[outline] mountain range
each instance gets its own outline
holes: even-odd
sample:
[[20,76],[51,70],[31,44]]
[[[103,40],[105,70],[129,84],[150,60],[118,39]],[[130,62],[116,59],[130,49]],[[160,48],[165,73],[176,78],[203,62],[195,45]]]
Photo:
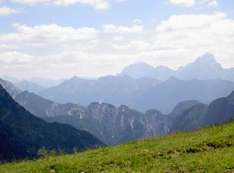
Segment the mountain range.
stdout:
[[14,101],[13,99],[0,84],[0,138],[1,142],[0,147],[0,160],[9,160],[22,158],[29,157],[36,157],[38,152],[41,148],[45,148],[49,150],[54,150],[67,152],[71,152],[75,149],[79,150],[83,150],[88,148],[92,148],[104,145],[99,140],[87,132],[76,129],[68,125],[56,123],[48,123],[36,117],[27,111],[21,106]]
[[[234,120],[234,92],[226,97],[218,98],[207,105],[194,100],[185,101],[178,104],[170,114],[163,114],[156,110],[149,110],[145,113],[141,113],[137,111],[124,106],[116,108],[112,105],[94,103],[86,108],[85,112],[76,113],[71,116],[58,116],[46,118],[48,122],[57,122],[70,124],[77,128],[85,129],[94,135],[97,136],[108,144],[112,144],[125,143],[125,142],[141,138],[145,138],[159,136],[180,131],[189,131],[206,127],[213,125],[225,123]],[[99,123],[102,128],[92,129],[97,122]],[[117,138],[118,140],[114,139],[120,135],[125,138]],[[108,136],[101,136],[104,134]]]
[[194,62],[178,69],[176,71],[162,66],[155,68],[146,64],[139,64],[131,65],[123,70],[119,75],[113,76],[107,76],[96,79],[83,79],[76,77],[67,80],[56,86],[44,89],[36,94],[58,103],[72,103],[84,105],[88,105],[92,102],[100,102],[109,103],[117,106],[124,105],[144,112],[150,109],[157,109],[164,113],[170,113],[177,103],[187,100],[196,100],[207,104],[217,98],[227,95],[234,90],[234,84],[233,80],[234,73],[234,69],[224,69],[215,59],[213,55],[209,54],[205,54],[200,57]]
[[[178,103],[172,111],[168,114],[164,114],[155,109],[147,110],[145,113],[135,110],[123,105],[117,107],[111,104],[94,102],[85,107],[78,105],[69,103],[67,104],[59,104],[41,97],[35,94],[28,92],[22,92],[15,98],[17,102],[23,106],[29,111],[39,117],[40,117],[49,122],[56,122],[69,124],[78,129],[84,130],[99,138],[100,140],[109,145],[118,144],[141,138],[145,138],[155,136],[159,136],[178,131],[188,131],[211,125],[230,121],[234,116],[234,109],[233,111],[234,105],[231,104],[230,100],[234,99],[234,94],[214,100],[208,105],[195,100],[189,100]],[[226,100],[222,102],[218,100]]]
[[[234,92],[227,96],[216,99],[209,104],[204,104],[194,100],[190,100],[179,103],[170,114],[163,114],[156,110],[149,110],[144,113],[135,110],[123,105],[118,107],[105,103],[92,103],[86,107],[74,104],[58,104],[26,91],[18,94],[14,99],[32,113],[27,112],[24,108],[18,105],[2,87],[0,87],[0,137],[1,141],[0,148],[0,159],[15,159],[27,157],[35,157],[40,148],[45,147],[49,149],[62,150],[70,152],[75,148],[82,149],[91,147],[102,146],[102,143],[92,135],[96,136],[108,145],[114,144],[125,143],[129,141],[141,138],[145,138],[155,136],[159,136],[180,131],[189,131],[216,124],[228,122],[234,119]],[[48,123],[38,118],[34,117],[31,113],[49,122],[58,122],[56,123]],[[82,131],[80,130],[85,130],[89,132]]]
[[17,102],[27,109],[29,111],[39,117],[40,117],[49,122],[58,122],[72,125],[78,129],[84,130],[89,132],[98,138],[106,144],[116,144],[128,142],[128,141],[141,138],[166,134],[168,131],[168,127],[165,123],[169,122],[165,119],[168,118],[158,111],[154,110],[148,111],[144,114],[140,112],[123,105],[116,107],[110,104],[93,102],[86,107],[74,104],[58,104],[29,92],[23,92],[15,98]]
[[197,58],[194,62],[187,65],[179,68],[176,70],[171,69],[165,66],[162,66],[154,67],[145,63],[139,63],[133,64],[124,68],[120,74],[122,76],[129,76],[136,79],[144,77],[148,77],[157,79],[163,81],[164,81],[172,77],[185,80],[198,79],[203,80],[220,79],[234,81],[234,68],[223,68],[221,64],[217,62],[214,56],[215,55],[209,54],[211,53],[207,53]]
[[67,103],[69,102],[74,103],[78,103],[83,105],[87,105],[92,102],[104,102],[112,104],[119,106],[122,104],[129,105],[129,99],[130,101],[132,96],[140,90],[146,90],[152,87],[158,85],[159,81],[154,79],[148,78],[134,79],[130,77],[126,76],[106,76],[101,78],[92,80],[90,79],[81,79],[77,77],[73,77],[72,79],[67,80],[61,84],[57,86],[44,90],[38,93],[41,96],[59,103]]
[[[18,82],[14,84],[4,80],[0,80],[1,85],[0,90],[0,140],[5,141],[0,144],[2,154],[0,158],[4,159],[9,159],[36,156],[38,150],[43,147],[70,152],[75,148],[84,149],[103,145],[102,143],[110,145],[125,143],[129,141],[141,138],[146,138],[154,136],[159,136],[180,131],[188,131],[216,124],[227,122],[234,118],[234,82],[232,82],[232,69],[224,69],[220,64],[216,62],[213,56],[209,54],[205,54],[192,63],[175,71],[165,67],[159,67],[155,68],[145,64],[132,65],[116,76],[107,76],[96,79],[83,79],[76,77],[66,80],[55,86],[49,87],[41,86],[29,81]],[[17,148],[21,148],[20,152]]]
[[208,103],[217,98],[227,95],[234,90],[234,82],[219,79],[207,80],[183,80],[172,77],[163,82],[159,82],[158,80],[147,78],[134,79],[127,76],[111,76],[93,80],[88,80],[77,78],[72,78],[55,87],[50,88],[38,93],[41,96],[58,103],[72,103],[84,105],[87,105],[92,102],[100,102],[109,103],[117,106],[124,105],[144,112],[150,109],[157,109],[164,113],[168,113],[171,112],[178,102],[189,100],[197,100],[204,103]]

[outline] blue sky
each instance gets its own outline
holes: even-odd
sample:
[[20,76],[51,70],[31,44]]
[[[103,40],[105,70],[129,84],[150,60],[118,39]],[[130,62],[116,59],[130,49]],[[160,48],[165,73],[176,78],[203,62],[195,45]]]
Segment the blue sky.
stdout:
[[230,16],[234,16],[234,3],[229,0],[220,0],[218,6],[214,7],[206,6],[208,5],[195,6],[191,8],[184,8],[184,6],[178,6],[172,5],[169,1],[165,0],[129,0],[122,2],[112,1],[109,8],[102,10],[98,10],[91,6],[90,5],[77,3],[77,4],[67,6],[45,5],[40,4],[36,5],[31,5],[8,2],[7,0],[2,2],[2,6],[5,6],[16,9],[21,13],[7,16],[1,16],[1,31],[8,31],[12,29],[11,24],[14,23],[21,23],[29,25],[42,25],[46,24],[55,23],[60,25],[64,25],[77,27],[86,26],[97,26],[108,23],[122,24],[129,24],[133,20],[137,18],[141,19],[146,26],[151,26],[156,24],[172,15],[177,14],[200,14],[209,13],[215,11],[222,11],[226,12]]
[[192,61],[198,56],[206,52],[211,52],[216,56],[218,61],[222,63],[226,68],[234,67],[234,51],[231,50],[231,44],[234,43],[234,2],[227,0],[110,0],[0,0],[0,65],[2,66],[0,74],[22,78],[41,77],[45,76],[52,78],[69,77],[75,75],[93,77],[109,74],[116,74],[126,65],[140,61],[146,62],[155,66],[160,65],[165,65],[175,69]]

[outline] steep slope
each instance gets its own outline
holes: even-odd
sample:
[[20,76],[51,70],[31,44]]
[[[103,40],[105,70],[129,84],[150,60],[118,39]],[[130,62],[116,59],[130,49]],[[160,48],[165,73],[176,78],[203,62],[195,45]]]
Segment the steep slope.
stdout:
[[[80,131],[68,125],[66,125],[55,123],[50,124],[40,119],[35,117],[24,109],[24,108],[18,105],[2,87],[0,84],[0,126],[3,131],[1,131],[1,138],[6,138],[6,144],[3,143],[3,147],[7,147],[10,140],[9,148],[12,144],[12,148],[17,150],[15,153],[11,148],[6,149],[6,152],[10,151],[13,152],[11,156],[5,153],[5,150],[1,151],[4,152],[0,154],[4,159],[10,159],[27,156],[32,157],[36,156],[38,149],[44,147],[49,149],[62,150],[66,152],[71,152],[74,148],[80,149],[84,149],[92,147],[101,146],[102,144],[100,141],[88,133],[84,131]],[[22,147],[15,147],[20,146]],[[13,141],[16,140],[16,142]]]
[[18,94],[22,92],[19,88],[18,88],[12,83],[8,81],[1,79],[0,80],[0,84],[13,98],[17,96]]
[[63,173],[86,172],[110,172],[114,173],[125,172],[172,172],[176,173],[187,172],[191,173],[195,172],[222,173],[220,172],[230,173],[234,171],[234,123],[230,123],[190,133],[181,133],[164,137],[157,139],[150,139],[134,142],[124,145],[100,149],[69,155],[53,157],[53,156],[35,161],[16,163],[12,163],[0,165],[0,173],[41,173],[56,172]]
[[230,121],[230,120],[234,119],[234,92],[233,92],[227,97],[220,98],[212,102],[209,106],[207,111],[206,116],[204,119],[204,123],[209,124],[218,124]]
[[[204,122],[204,118],[206,117],[206,113],[208,109],[208,105],[202,104],[201,103],[196,105],[195,105],[182,112],[175,117],[172,123],[172,125],[170,129],[170,132],[175,133],[173,132],[182,131],[189,131],[202,128],[208,126],[208,124]],[[211,119],[212,119],[212,117],[208,117]],[[211,123],[210,125],[212,125]]]
[[80,106],[80,105],[68,103],[66,104],[60,104],[54,103],[54,102],[47,99],[45,99],[33,93],[26,91],[24,91],[16,96],[15,99],[18,103],[30,112],[35,115],[41,118],[51,117],[67,115],[73,115],[73,113],[78,112],[76,111],[80,112],[84,111],[84,107]]
[[9,128],[8,128],[0,122],[0,156],[0,160],[10,159],[14,159],[22,158],[27,156],[27,152],[25,147],[21,140],[19,139],[14,135],[13,134]]
[[229,96],[220,98],[215,100],[208,105],[202,104],[201,103],[193,106],[190,108],[181,112],[175,119],[171,128],[171,132],[180,131],[188,131],[196,129],[203,127],[205,127],[216,124],[220,124],[223,123],[228,122],[234,119],[234,92],[232,92]]
[[186,100],[188,101],[183,101],[178,103],[170,114],[173,116],[174,119],[177,115],[179,115],[185,111],[196,105],[201,104],[199,101],[193,100]]

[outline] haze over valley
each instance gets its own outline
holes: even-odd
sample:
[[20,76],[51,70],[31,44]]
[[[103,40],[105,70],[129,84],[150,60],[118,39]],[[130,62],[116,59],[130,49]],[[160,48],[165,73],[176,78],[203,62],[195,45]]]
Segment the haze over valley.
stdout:
[[[137,63],[124,68],[117,76],[105,76],[95,79],[85,79],[77,77],[61,80],[57,85],[49,86],[41,86],[39,82],[32,81],[28,80],[12,82],[1,80],[1,84],[19,104],[32,114],[49,122],[56,122],[70,125],[79,130],[84,130],[95,136],[104,143],[109,145],[125,143],[129,141],[138,139],[165,135],[177,131],[184,131],[196,129],[214,124],[225,122],[232,119],[232,114],[228,114],[221,119],[209,113],[216,102],[216,99],[223,97],[230,99],[234,90],[234,83],[231,77],[234,70],[224,68],[218,63],[213,55],[207,53],[198,57],[196,61],[180,68],[176,71],[171,70],[167,67],[153,67],[144,63]],[[165,73],[165,69],[170,70],[170,74]]]

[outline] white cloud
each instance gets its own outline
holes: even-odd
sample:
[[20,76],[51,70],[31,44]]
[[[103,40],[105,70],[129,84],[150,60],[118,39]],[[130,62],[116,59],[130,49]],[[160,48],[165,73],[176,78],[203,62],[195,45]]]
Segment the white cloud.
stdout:
[[175,61],[177,61],[178,65],[180,60],[182,65],[183,64],[187,63],[186,59],[191,59],[205,52],[209,52],[213,53],[218,56],[220,62],[229,67],[234,65],[233,57],[234,55],[234,51],[232,47],[234,43],[234,20],[227,17],[226,13],[212,13],[214,14],[198,15],[176,15],[172,16],[167,20],[163,21],[160,25],[156,27],[156,34],[154,46],[155,49],[160,50],[161,48],[161,52],[168,56],[174,57]]
[[83,43],[86,42],[90,44],[92,44],[90,42],[95,40],[97,36],[97,32],[95,28],[93,28],[85,27],[76,29],[72,27],[63,27],[55,24],[47,25],[35,26],[33,27],[17,24],[14,25],[16,31],[15,33],[11,33],[5,34],[0,35],[0,43],[7,45],[11,45],[18,48],[17,49],[17,50],[21,50],[40,51],[40,49],[44,49],[44,51],[53,52],[71,46],[71,47],[76,46],[80,49],[83,47]]
[[117,33],[121,34],[125,33],[126,34],[137,33],[141,33],[143,30],[143,26],[138,24],[135,24],[131,26],[118,26],[111,24],[107,25],[104,25],[103,28],[104,32],[109,33]]
[[13,64],[16,65],[20,65],[20,64],[24,65],[28,63],[31,63],[34,59],[34,57],[26,54],[24,54],[20,52],[13,51],[11,52],[3,52],[0,54],[1,56],[0,63],[3,65],[9,65]]
[[[114,30],[106,30],[106,27],[95,28],[85,27],[78,28],[56,25],[57,24],[34,26],[30,26],[18,24],[14,24],[16,32],[0,34],[0,48],[2,52],[0,54],[0,64],[2,64],[0,72],[10,73],[10,71],[18,71],[22,72],[22,75],[31,75],[44,74],[46,70],[51,71],[52,69],[56,72],[61,71],[65,72],[61,75],[75,74],[86,75],[90,75],[94,74],[99,75],[103,74],[110,70],[118,71],[112,66],[107,65],[124,57],[126,59],[121,61],[129,63],[130,58],[114,49],[114,42],[119,41],[125,41],[131,37],[135,38],[136,35],[140,35],[143,30],[142,26],[137,25],[123,26],[119,26],[111,25]],[[134,47],[139,47],[141,43],[131,43]],[[33,69],[34,73],[26,73],[25,71]],[[18,56],[15,64],[14,62],[13,55]],[[120,69],[120,64],[116,63],[116,68]],[[27,57],[35,57],[33,58],[27,58],[27,62],[23,60]],[[11,67],[10,65],[5,62],[11,62]],[[124,39],[113,39],[118,37]],[[19,67],[19,62],[22,59],[21,63]],[[7,55],[11,55],[9,59]],[[25,62],[24,66],[21,65]],[[15,55],[17,51],[18,55]],[[54,74],[50,76],[55,76]]]
[[218,1],[216,0],[202,0],[201,2],[210,6],[218,6]]
[[189,7],[194,5],[195,4],[195,0],[169,0],[169,2],[175,5],[180,5]]
[[11,8],[4,6],[2,7],[0,7],[0,16],[7,16],[13,14],[20,13],[18,11],[12,8]]
[[218,1],[216,0],[169,0],[170,3],[174,5],[184,6],[187,7],[191,7],[195,5],[203,5],[214,6],[218,6]]
[[224,13],[217,12],[215,13],[199,15],[174,15],[163,21],[153,29],[148,29],[141,24],[119,25],[121,26],[111,24],[94,28],[86,27],[81,27],[77,28],[53,24],[51,25],[30,26],[18,24],[14,25],[15,31],[11,33],[4,33],[0,34],[0,73],[7,75],[21,76],[26,77],[38,76],[57,77],[67,77],[72,75],[87,76],[96,76],[117,73],[122,69],[122,67],[134,62],[143,61],[156,65],[166,65],[175,68],[192,61],[198,56],[206,52],[214,53],[218,59],[217,60],[223,63],[227,67],[234,66],[233,55],[234,57],[234,20],[230,18]]
[[29,5],[50,5],[67,6],[77,4],[84,4],[89,5],[99,10],[107,9],[110,5],[110,0],[3,0],[3,2],[9,2],[22,4]]
[[177,15],[171,16],[168,20],[161,22],[161,24],[155,29],[159,32],[164,32],[177,30],[190,29],[190,30],[195,29],[199,29],[208,27],[214,23],[215,23],[226,18],[226,15],[227,14],[218,12],[210,15],[203,14],[205,15]]

